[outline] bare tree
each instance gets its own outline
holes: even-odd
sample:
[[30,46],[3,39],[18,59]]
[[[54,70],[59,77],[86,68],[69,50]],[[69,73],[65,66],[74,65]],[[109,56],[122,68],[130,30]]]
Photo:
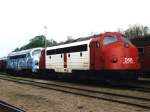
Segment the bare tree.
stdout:
[[148,35],[149,27],[141,25],[133,25],[135,26],[131,26],[124,32],[131,38],[140,38],[145,36]]

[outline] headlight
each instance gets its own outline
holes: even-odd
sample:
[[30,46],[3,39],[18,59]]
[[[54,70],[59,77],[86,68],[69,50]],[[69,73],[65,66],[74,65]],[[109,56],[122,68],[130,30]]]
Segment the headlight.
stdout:
[[111,60],[112,63],[116,63],[118,60],[119,59],[115,57],[114,56]]

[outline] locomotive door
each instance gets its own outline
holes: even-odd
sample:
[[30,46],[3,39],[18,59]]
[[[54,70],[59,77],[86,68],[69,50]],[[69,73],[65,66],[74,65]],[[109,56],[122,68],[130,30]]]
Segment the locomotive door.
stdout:
[[67,53],[64,53],[64,68],[67,68]]
[[95,68],[95,44],[97,43],[93,42],[90,44],[90,69],[94,70]]
[[99,42],[92,42],[90,45],[90,68],[93,70],[99,70],[103,68],[103,62],[102,53]]
[[40,70],[44,70],[45,68],[45,50],[44,48],[41,52],[41,54],[39,64],[39,68]]

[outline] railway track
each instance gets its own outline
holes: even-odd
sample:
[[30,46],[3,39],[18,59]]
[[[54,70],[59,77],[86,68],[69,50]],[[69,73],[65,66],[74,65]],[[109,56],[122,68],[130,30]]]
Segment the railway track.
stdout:
[[143,92],[150,93],[150,84],[146,84],[140,81],[137,81],[133,82],[128,82],[123,85],[125,86],[129,89],[131,90]]
[[[130,82],[132,81],[126,82],[127,81],[123,82],[122,81],[120,82],[115,82],[117,81],[110,82],[106,83],[108,82],[101,82],[103,83],[96,82],[92,83],[94,82],[90,82],[90,84],[86,82],[86,83],[81,81],[80,83],[75,81],[72,82],[75,83],[76,83],[84,85],[94,86],[99,87],[114,88],[120,88],[125,90],[129,90],[143,92],[150,93],[150,81],[140,80],[136,81],[134,81]],[[0,72],[0,74],[11,76],[11,75],[8,74],[3,72]],[[65,82],[73,83],[71,82],[73,81],[68,80],[70,81],[66,80],[68,81],[65,80]],[[25,76],[26,80],[27,78],[31,78],[33,77],[29,77]],[[36,77],[36,78],[34,77],[34,79],[40,79]],[[45,79],[41,78],[44,80],[48,80],[44,78]],[[15,77],[18,77],[18,75],[16,76],[15,74]],[[60,83],[62,80],[59,80]],[[57,81],[58,83],[58,80]],[[64,80],[63,81],[64,83]]]
[[26,112],[22,110],[11,105],[2,101],[0,101],[0,112]]
[[118,93],[110,92],[111,91],[107,92],[102,90],[98,90],[86,88],[82,87],[82,84],[81,87],[73,86],[70,84],[66,84],[53,82],[40,80],[34,79],[28,79],[16,77],[0,75],[0,79],[16,82],[21,84],[25,84],[39,87],[43,88],[50,89],[67,93],[89,97],[98,99],[105,100],[113,102],[115,102],[132,106],[140,107],[146,109],[150,109],[150,98],[146,97],[148,98],[139,97],[135,96],[135,94],[131,96],[132,95],[123,95]]
[[150,83],[146,83],[140,80],[136,80],[138,81],[131,81],[133,82],[129,81],[115,82],[108,83],[110,84],[110,87],[119,87],[126,90],[139,91],[139,92],[150,93]]

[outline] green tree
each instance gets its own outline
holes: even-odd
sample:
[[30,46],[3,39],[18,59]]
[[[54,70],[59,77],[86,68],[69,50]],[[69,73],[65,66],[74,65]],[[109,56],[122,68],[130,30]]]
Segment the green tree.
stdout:
[[48,47],[53,46],[59,44],[53,39],[49,39],[51,40],[47,40],[46,45]]
[[18,51],[21,49],[17,48],[12,52]]
[[[45,40],[46,39],[44,35],[37,36],[31,39],[31,38],[28,44],[25,45],[20,48],[20,50],[31,49],[31,48],[36,48],[36,47],[45,47]],[[46,41],[47,41],[47,40]]]
[[46,47],[56,45],[57,43],[55,40],[51,39],[52,40],[47,40],[45,36],[43,35],[39,35],[41,36],[37,36],[31,39],[30,39],[28,44],[21,46],[23,47],[17,48],[13,51],[15,51],[24,50],[38,47]]

